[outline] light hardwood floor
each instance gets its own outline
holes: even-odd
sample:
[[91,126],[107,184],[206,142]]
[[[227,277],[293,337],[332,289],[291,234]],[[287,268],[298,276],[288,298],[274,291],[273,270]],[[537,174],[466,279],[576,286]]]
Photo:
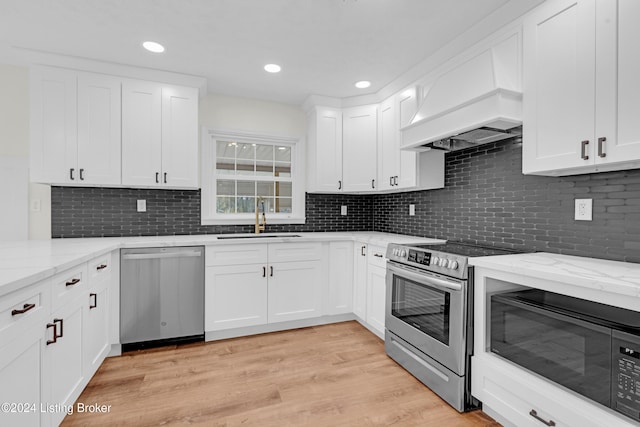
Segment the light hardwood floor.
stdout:
[[500,425],[480,411],[459,414],[386,355],[382,341],[356,322],[348,322],[220,341],[141,351],[107,359],[77,401],[86,404],[112,405],[108,414],[75,413],[64,420],[63,426],[258,426],[372,426],[495,427]]

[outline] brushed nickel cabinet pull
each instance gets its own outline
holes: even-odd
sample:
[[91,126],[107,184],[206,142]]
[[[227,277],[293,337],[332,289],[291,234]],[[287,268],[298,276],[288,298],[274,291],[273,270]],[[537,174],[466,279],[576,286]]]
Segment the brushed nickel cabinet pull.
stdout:
[[13,316],[21,314],[23,314],[34,308],[35,308],[36,305],[34,304],[24,304],[22,309],[14,309],[11,311],[11,315]]
[[606,137],[602,137],[598,138],[598,156],[602,158],[606,157],[606,153],[604,151],[604,144],[606,141]]
[[57,342],[57,325],[53,323],[47,323],[46,328],[47,329],[54,327],[53,335],[53,339],[52,340],[48,340],[46,341],[46,345],[49,345]]
[[98,266],[97,265],[96,270],[98,270],[99,271],[104,269],[108,267],[107,266],[106,264],[102,264]]
[[589,158],[589,157],[586,153],[586,147],[589,143],[589,141],[587,140],[583,140],[581,143],[581,158],[584,160],[588,160]]
[[89,293],[90,299],[93,298],[93,303],[90,302],[89,308],[92,309],[96,308],[97,306],[97,294],[95,293]]
[[75,285],[80,282],[80,280],[79,278],[75,278],[70,281],[65,283],[65,286],[71,286]]
[[[60,329],[60,334],[58,335],[56,335],[56,339],[58,338],[62,338],[63,336],[63,319],[59,318],[57,319],[53,319],[54,324],[57,323],[59,323]],[[57,332],[57,327],[56,330]]]
[[537,420],[550,427],[552,427],[556,425],[556,423],[552,420],[548,420],[550,421],[545,420],[539,416],[538,415],[536,410],[533,409],[528,413]]

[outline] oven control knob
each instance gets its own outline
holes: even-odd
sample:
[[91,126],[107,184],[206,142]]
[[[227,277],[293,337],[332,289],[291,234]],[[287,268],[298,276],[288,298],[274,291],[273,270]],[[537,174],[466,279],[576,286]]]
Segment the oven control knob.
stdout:
[[435,255],[432,259],[431,264],[435,266],[438,266],[439,264],[440,258],[436,256]]
[[397,248],[393,248],[392,253],[392,255],[397,256],[398,254],[398,250]]
[[406,250],[401,250],[400,252],[400,256],[403,257],[407,256],[406,255]]
[[458,262],[454,260],[449,260],[448,264],[448,268],[454,270],[456,270],[458,267]]
[[440,261],[439,265],[442,267],[446,267],[447,265],[448,260],[444,258],[441,258]]

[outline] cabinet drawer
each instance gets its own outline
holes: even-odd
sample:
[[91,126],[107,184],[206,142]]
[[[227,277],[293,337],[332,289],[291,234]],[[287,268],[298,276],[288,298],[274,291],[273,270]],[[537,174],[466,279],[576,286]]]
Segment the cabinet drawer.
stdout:
[[111,252],[104,255],[96,258],[95,258],[87,263],[89,283],[92,287],[94,286],[103,284],[105,281],[109,281],[111,276],[112,268],[112,263]]
[[386,268],[386,247],[369,245],[368,250],[368,264],[381,267]]
[[205,266],[212,266],[238,265],[267,263],[267,244],[259,243],[260,244],[245,245],[247,244],[232,245],[207,246],[205,250]]
[[268,248],[269,252],[268,257],[269,263],[282,262],[307,261],[320,260],[322,256],[322,243],[271,243]]
[[49,279],[36,284],[9,294],[0,298],[0,343],[6,343],[16,338],[23,333],[26,327],[35,323],[44,323],[49,315],[51,310],[51,283]]
[[87,264],[83,263],[82,265],[65,271],[54,276],[52,286],[52,292],[53,310],[55,310],[77,297],[84,291],[88,289],[88,283]]

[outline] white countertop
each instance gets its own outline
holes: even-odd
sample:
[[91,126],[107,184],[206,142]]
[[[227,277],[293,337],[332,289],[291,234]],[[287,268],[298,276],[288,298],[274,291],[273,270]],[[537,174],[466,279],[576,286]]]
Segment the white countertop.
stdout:
[[640,264],[540,252],[536,253],[480,257],[470,259],[470,264],[476,266],[523,276],[533,277],[539,280],[545,280],[564,283],[570,285],[627,296],[640,297]]
[[[318,232],[314,233],[266,233],[280,236],[240,239],[229,239],[219,240],[217,235],[144,236],[140,237],[85,238],[17,241],[13,242],[0,242],[0,296],[32,284],[108,252],[121,248],[157,247],[204,245],[246,244],[303,241],[360,241],[375,245],[385,246],[389,243],[444,242],[444,240],[379,232]],[[294,235],[301,237],[290,237]]]

